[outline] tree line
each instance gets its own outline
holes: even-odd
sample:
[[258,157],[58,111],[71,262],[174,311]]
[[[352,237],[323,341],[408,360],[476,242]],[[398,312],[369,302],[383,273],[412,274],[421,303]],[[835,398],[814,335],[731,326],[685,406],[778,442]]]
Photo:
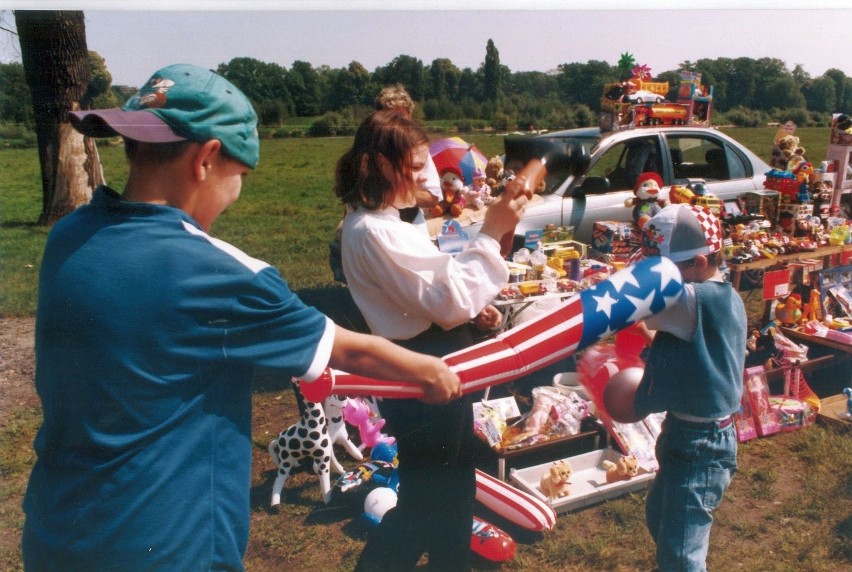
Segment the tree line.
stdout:
[[[563,63],[551,72],[526,71],[514,72],[500,63],[499,52],[493,41],[488,39],[483,62],[477,70],[457,67],[449,58],[438,58],[427,64],[414,56],[400,55],[371,72],[356,60],[341,69],[295,60],[290,67],[241,56],[219,65],[217,71],[241,88],[253,102],[266,133],[281,136],[296,134],[330,135],[351,133],[360,118],[372,108],[373,100],[382,87],[401,82],[418,103],[417,118],[465,131],[488,127],[500,130],[536,128],[558,129],[596,124],[603,84],[626,79],[624,62],[615,65],[602,61]],[[713,87],[713,107],[717,124],[722,115],[727,123],[748,126],[791,119],[799,125],[827,125],[831,113],[852,113],[852,80],[840,69],[831,69],[814,79],[798,64],[790,71],[781,59],[740,57],[684,61],[675,69],[656,74],[653,81],[668,81],[672,90],[669,97],[674,101],[681,71],[701,73],[703,84]],[[21,63],[0,64],[0,122],[32,126],[32,103]],[[92,78],[86,100],[93,108],[120,105],[134,90],[112,84],[106,62],[96,52],[88,52]],[[315,118],[305,129],[292,133],[284,127],[293,124],[295,118]]]

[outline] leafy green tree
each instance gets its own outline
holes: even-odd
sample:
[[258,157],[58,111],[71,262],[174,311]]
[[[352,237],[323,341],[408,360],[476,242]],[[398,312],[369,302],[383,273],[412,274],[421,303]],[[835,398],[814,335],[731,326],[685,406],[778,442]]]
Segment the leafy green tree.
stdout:
[[483,94],[486,100],[496,102],[502,95],[502,87],[503,71],[500,66],[499,52],[491,38],[487,42],[485,59],[483,67]]
[[458,97],[458,91],[461,72],[452,62],[449,58],[439,58],[432,61],[428,69],[430,84],[429,97],[440,100],[457,101]]
[[287,71],[279,64],[263,62],[253,58],[239,57],[231,60],[227,63],[218,64],[217,72],[240,88],[256,107],[267,105],[271,102],[282,105],[286,114],[292,114],[295,107],[292,95],[288,88],[286,81]]
[[806,98],[807,108],[812,111],[823,112],[829,113],[834,111],[837,105],[836,92],[836,86],[834,80],[824,76],[813,81],[808,87],[806,91]]
[[414,101],[422,101],[426,98],[429,91],[429,84],[423,61],[407,55],[399,55],[387,65],[376,69],[374,76],[376,83],[382,87],[398,83],[402,84]]
[[806,101],[796,81],[790,76],[775,79],[762,89],[763,95],[760,99],[761,105],[756,109],[789,108],[806,108]]
[[359,105],[370,105],[378,89],[373,82],[369,71],[357,61],[353,61],[344,69],[329,71],[329,84],[332,88],[327,91],[326,98],[328,110],[340,110],[348,106]]
[[106,66],[104,58],[94,51],[88,51],[88,62],[91,73],[91,79],[87,89],[81,101],[82,107],[92,107],[96,109],[101,109],[110,108],[118,106],[118,101],[111,89],[112,77]]
[[319,115],[323,101],[320,76],[318,72],[310,63],[296,60],[286,75],[285,82],[288,90],[292,95],[295,106],[295,112],[297,116],[308,117]]
[[559,73],[558,77],[560,97],[567,103],[577,103],[586,105],[595,110],[600,110],[600,100],[604,84],[617,81],[618,71],[606,62],[597,60],[590,60],[586,63],[569,63],[558,66]]
[[836,68],[831,68],[824,73],[823,76],[832,80],[835,86],[835,105],[842,108],[847,96],[847,81],[848,79],[843,71]]
[[0,121],[29,125],[33,125],[33,106],[29,88],[25,79],[24,66],[20,63],[15,62],[6,64],[0,64]]

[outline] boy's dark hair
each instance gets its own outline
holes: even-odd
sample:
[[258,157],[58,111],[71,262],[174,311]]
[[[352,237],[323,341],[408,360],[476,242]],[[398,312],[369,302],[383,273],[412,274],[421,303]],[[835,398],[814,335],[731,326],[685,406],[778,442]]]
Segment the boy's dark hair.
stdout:
[[194,142],[190,141],[181,141],[169,143],[145,143],[126,138],[124,141],[125,155],[131,162],[158,164],[169,163],[181,157],[189,146]]

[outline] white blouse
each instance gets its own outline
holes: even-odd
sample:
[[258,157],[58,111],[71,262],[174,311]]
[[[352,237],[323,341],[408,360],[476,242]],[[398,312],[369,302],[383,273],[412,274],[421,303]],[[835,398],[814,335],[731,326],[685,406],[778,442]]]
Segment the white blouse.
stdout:
[[391,207],[382,210],[372,211],[360,208],[346,216],[343,222],[342,243],[342,263],[350,292],[373,333],[389,339],[403,340],[411,338],[426,330],[434,323],[447,331],[472,319],[493,300],[508,279],[508,267],[499,252],[499,243],[491,237],[481,234],[471,241],[463,252],[453,255],[441,252],[419,227],[400,220],[398,209]]

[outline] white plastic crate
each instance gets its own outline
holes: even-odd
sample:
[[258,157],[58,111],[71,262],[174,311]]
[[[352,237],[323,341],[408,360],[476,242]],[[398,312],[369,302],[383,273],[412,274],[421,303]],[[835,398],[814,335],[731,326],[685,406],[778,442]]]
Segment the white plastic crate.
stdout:
[[569,463],[572,469],[570,495],[552,500],[542,492],[539,484],[542,476],[549,471],[552,462],[510,471],[510,479],[522,489],[549,503],[557,513],[567,512],[599,503],[603,501],[647,488],[655,476],[655,472],[640,468],[638,475],[628,480],[623,480],[610,483],[606,483],[606,470],[603,465],[604,459],[616,463],[622,454],[611,448],[606,448],[563,459]]

